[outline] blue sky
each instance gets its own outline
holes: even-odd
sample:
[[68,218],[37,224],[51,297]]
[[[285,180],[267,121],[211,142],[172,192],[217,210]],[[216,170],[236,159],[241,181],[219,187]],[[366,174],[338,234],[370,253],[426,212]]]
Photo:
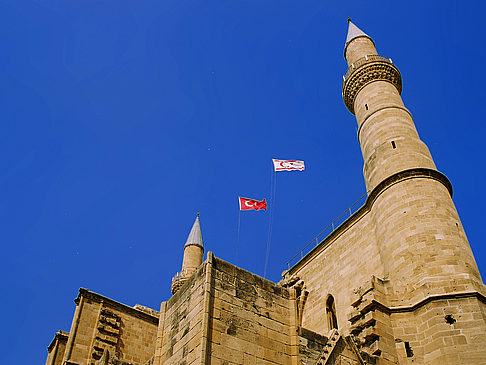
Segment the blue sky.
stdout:
[[0,221],[2,235],[1,308],[4,315],[2,336],[5,363],[33,363],[45,362],[46,347],[58,329],[69,330],[78,288],[84,287],[130,305],[138,303],[158,309],[161,301],[169,299],[171,277],[180,269],[184,242],[199,209],[205,244],[215,255],[256,273],[263,275],[269,212],[243,212],[237,248],[238,195],[260,199],[270,197],[271,158],[305,159],[307,171],[278,174],[272,238],[267,278],[278,281],[288,259],[365,192],[355,120],[341,100],[341,80],[346,68],[343,51],[348,16],[375,40],[379,54],[392,58],[404,77],[402,98],[412,113],[421,138],[428,145],[439,170],[449,176],[454,188],[454,199],[480,269],[486,275],[484,216],[484,134],[485,74],[482,69],[486,53],[482,38],[486,3],[479,1],[356,1],[334,2],[312,1],[123,1],[1,0],[0,5],[0,114],[2,123],[0,147]]

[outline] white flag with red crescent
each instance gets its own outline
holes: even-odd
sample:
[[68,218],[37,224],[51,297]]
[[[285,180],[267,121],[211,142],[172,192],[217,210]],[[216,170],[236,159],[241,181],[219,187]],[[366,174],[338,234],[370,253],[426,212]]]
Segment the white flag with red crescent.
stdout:
[[302,171],[306,168],[305,167],[304,161],[296,160],[285,160],[273,159],[274,169],[274,171],[292,171],[297,170]]

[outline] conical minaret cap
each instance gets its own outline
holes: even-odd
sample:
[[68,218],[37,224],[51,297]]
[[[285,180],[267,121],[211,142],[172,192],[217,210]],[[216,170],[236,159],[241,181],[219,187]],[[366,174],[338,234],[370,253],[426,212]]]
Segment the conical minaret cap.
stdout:
[[349,43],[353,40],[360,37],[366,37],[372,41],[371,37],[364,32],[353,23],[349,17],[348,20],[348,31],[345,45],[344,54],[346,57],[346,49]]
[[203,243],[202,235],[200,226],[199,217],[199,211],[196,218],[196,219],[193,225],[186,242],[185,247],[192,245],[196,245],[201,247],[204,248]]

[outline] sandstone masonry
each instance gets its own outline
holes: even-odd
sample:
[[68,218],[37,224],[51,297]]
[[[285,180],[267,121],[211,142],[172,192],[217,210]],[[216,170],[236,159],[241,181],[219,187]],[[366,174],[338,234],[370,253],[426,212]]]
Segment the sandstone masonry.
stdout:
[[183,268],[175,276],[171,286],[173,295],[158,311],[138,305],[130,307],[85,289],[80,289],[70,333],[58,331],[48,348],[47,365],[222,365],[257,364],[267,365],[328,364],[356,365],[373,364],[428,364],[433,365],[486,364],[486,291],[452,199],[452,186],[446,176],[437,170],[428,148],[420,139],[411,114],[401,100],[402,80],[399,70],[391,60],[378,54],[372,39],[350,21],[344,53],[348,66],[342,85],[344,104],[357,118],[359,140],[364,160],[363,172],[368,192],[365,204],[284,274],[280,283],[274,283],[217,258],[210,251],[203,263],[204,248],[198,215],[184,247]]

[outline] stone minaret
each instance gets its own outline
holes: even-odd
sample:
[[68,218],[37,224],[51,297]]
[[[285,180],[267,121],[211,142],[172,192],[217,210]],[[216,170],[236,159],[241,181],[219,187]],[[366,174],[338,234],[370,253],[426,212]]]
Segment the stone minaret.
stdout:
[[[391,291],[389,306],[411,306],[429,298],[460,298],[465,295],[480,297],[484,287],[466,236],[452,200],[452,187],[447,177],[438,171],[427,147],[418,135],[412,116],[401,99],[402,79],[399,71],[391,60],[377,54],[373,40],[349,20],[349,26],[344,53],[348,66],[343,82],[343,97],[345,105],[356,117],[358,125],[358,137],[364,160],[363,172],[371,205],[371,216],[376,228],[376,239],[384,267],[385,277],[389,280]],[[485,319],[478,321],[478,329],[486,330]],[[433,341],[444,343],[441,334],[437,333]],[[466,346],[460,351],[472,348]]]
[[202,263],[203,259],[204,249],[199,219],[199,213],[198,211],[196,219],[190,232],[184,247],[182,270],[175,275],[172,281],[171,291],[174,295],[180,288],[196,271]]

